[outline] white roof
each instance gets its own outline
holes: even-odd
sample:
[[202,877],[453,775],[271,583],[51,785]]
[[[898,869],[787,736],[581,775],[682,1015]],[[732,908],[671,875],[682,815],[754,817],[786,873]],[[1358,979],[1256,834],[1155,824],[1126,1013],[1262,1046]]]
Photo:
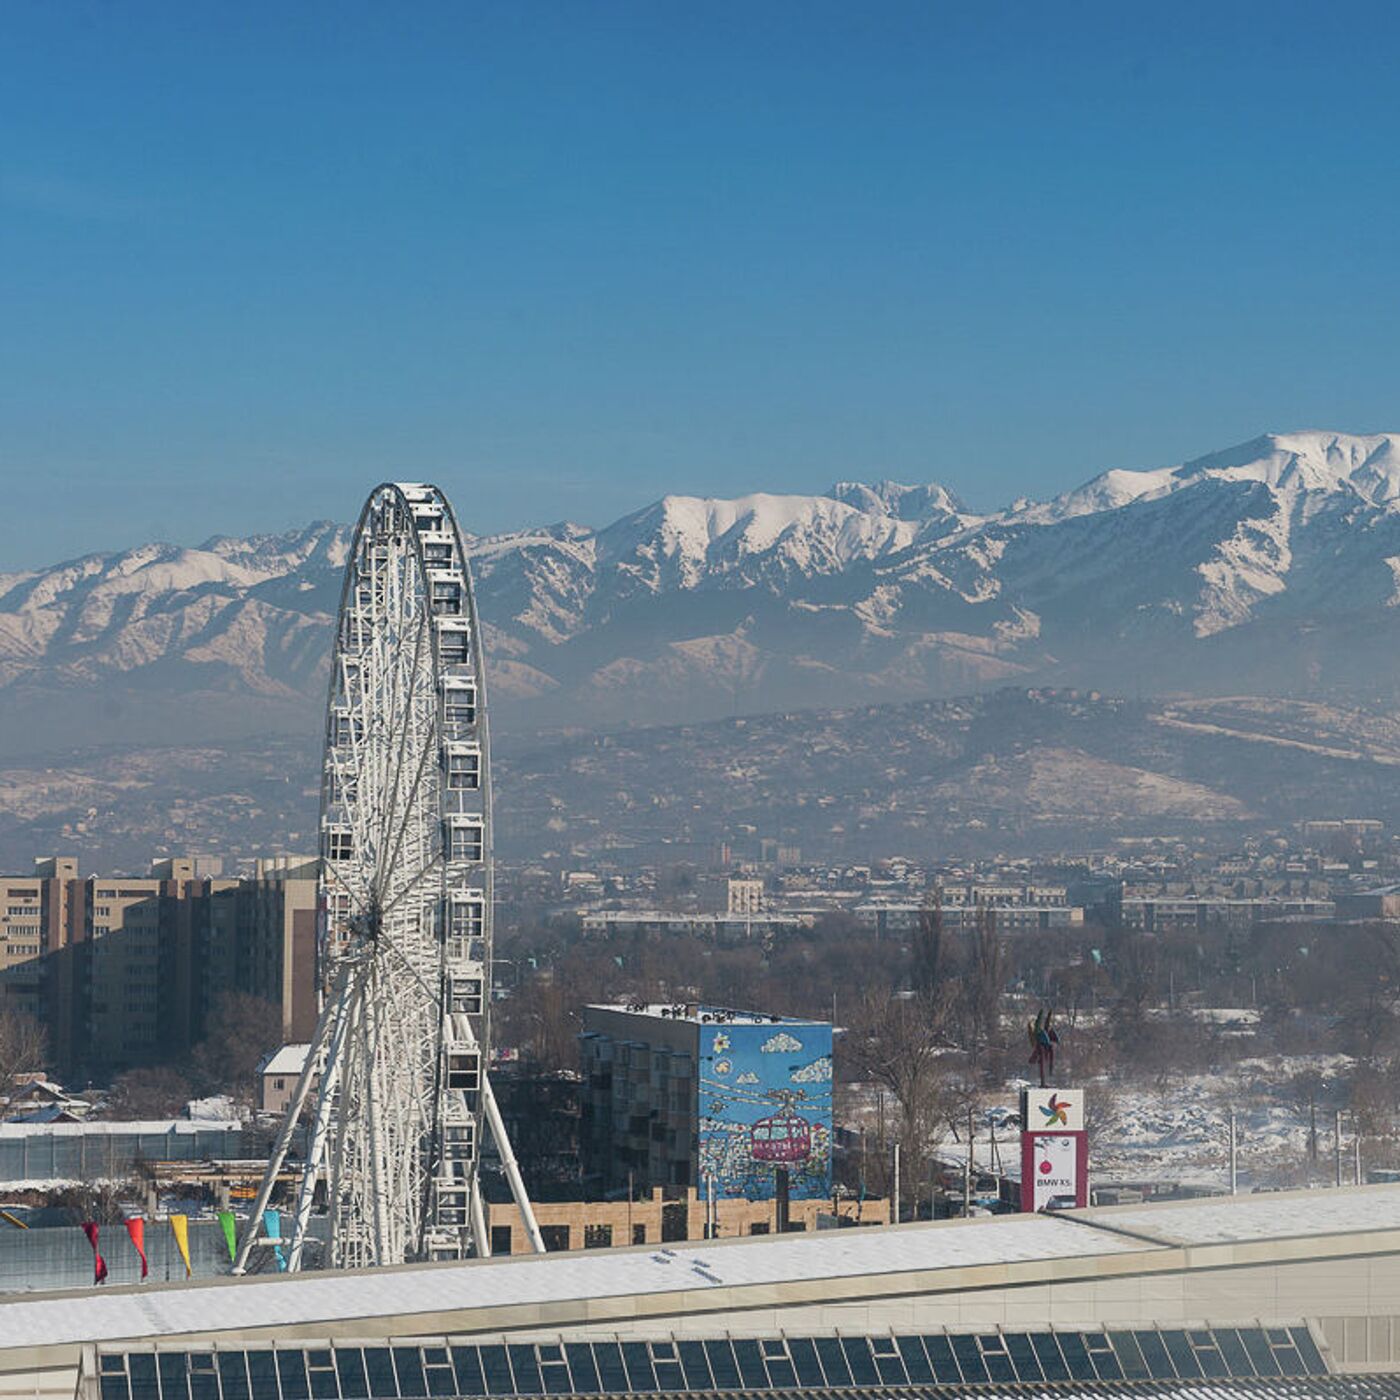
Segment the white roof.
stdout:
[[378,1317],[645,1295],[685,1294],[723,1286],[772,1285],[807,1279],[896,1274],[948,1267],[1134,1252],[1144,1249],[1143,1242],[1045,1216],[1026,1215],[889,1230],[876,1228],[832,1231],[803,1236],[755,1237],[650,1250],[583,1251],[551,1256],[518,1256],[445,1265],[418,1265],[389,1270],[250,1277],[191,1285],[86,1291],[0,1303],[0,1348],[171,1336],[209,1331],[214,1318],[218,1330],[330,1324]]
[[1102,1218],[1105,1224],[1175,1245],[1249,1242],[1284,1237],[1303,1237],[1400,1228],[1400,1188],[1374,1187],[1267,1193],[1119,1207],[1084,1214]]
[[633,1016],[698,1023],[702,1020],[713,1021],[723,1018],[723,1024],[750,1025],[796,1025],[811,1026],[826,1023],[705,1004],[673,1003],[633,1004],[629,1003],[590,1003],[588,1008]]
[[286,1044],[272,1054],[264,1063],[262,1069],[262,1074],[289,1075],[300,1075],[311,1047],[307,1044]]
[[1223,1242],[1313,1239],[1321,1251],[1335,1248],[1325,1238],[1400,1229],[1400,1184],[1097,1209],[1053,1216],[1033,1215],[684,1244],[673,1248],[590,1251],[540,1257],[525,1256],[374,1271],[228,1278],[197,1283],[93,1290],[0,1302],[0,1357],[8,1347],[53,1346],[289,1327],[309,1336],[317,1329],[365,1323],[360,1335],[376,1335],[374,1319],[397,1317],[399,1334],[414,1335],[413,1317],[423,1318],[419,1333],[452,1330],[444,1315],[518,1306],[587,1305],[590,1301],[675,1295],[677,1309],[704,1305],[684,1298],[718,1288],[791,1285],[828,1278],[875,1278],[984,1265],[1083,1261]]
[[238,1120],[222,1119],[191,1120],[183,1119],[161,1120],[120,1120],[84,1121],[72,1123],[20,1123],[0,1122],[0,1140],[31,1137],[79,1137],[101,1135],[175,1135],[241,1130],[243,1125]]

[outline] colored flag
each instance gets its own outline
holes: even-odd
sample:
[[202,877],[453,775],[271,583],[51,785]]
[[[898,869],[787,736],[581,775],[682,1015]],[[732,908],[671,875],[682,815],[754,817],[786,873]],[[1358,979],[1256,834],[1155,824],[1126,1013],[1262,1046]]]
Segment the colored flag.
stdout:
[[267,1237],[274,1241],[273,1250],[279,1272],[287,1269],[287,1263],[280,1243],[281,1237],[281,1228],[280,1213],[275,1210],[265,1210],[264,1215],[264,1226]]
[[148,1262],[144,1244],[144,1219],[140,1217],[132,1217],[125,1220],[125,1226],[132,1243],[141,1259],[141,1277],[144,1281],[148,1274]]
[[171,1214],[168,1219],[176,1241],[177,1247],[185,1266],[187,1278],[191,1276],[191,1268],[188,1233],[188,1220],[185,1214]]
[[231,1262],[236,1258],[236,1229],[235,1218],[232,1212],[228,1210],[220,1210],[217,1214],[226,1242]]
[[105,1282],[108,1272],[106,1264],[99,1251],[99,1227],[97,1223],[90,1221],[82,1223],[81,1227],[93,1250],[94,1256],[94,1284],[101,1284]]

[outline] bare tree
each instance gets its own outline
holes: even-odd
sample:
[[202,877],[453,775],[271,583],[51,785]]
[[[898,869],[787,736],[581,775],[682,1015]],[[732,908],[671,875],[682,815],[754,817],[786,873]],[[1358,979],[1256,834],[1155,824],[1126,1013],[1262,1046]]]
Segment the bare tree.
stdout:
[[938,993],[940,981],[944,970],[942,965],[943,925],[942,909],[943,893],[941,886],[935,884],[928,893],[919,912],[912,951],[912,971],[911,984],[916,995],[926,999],[931,1003]]
[[258,1067],[265,1056],[279,1048],[283,1035],[280,1009],[270,1001],[244,993],[227,993],[217,1002],[208,1020],[205,1039],[195,1047],[191,1060],[193,1088],[203,1093],[225,1093],[242,1103],[253,1104],[259,1098]]
[[181,1113],[191,1096],[190,1082],[173,1068],[161,1066],[132,1069],[118,1076],[112,1083],[108,1106],[113,1118],[131,1120],[169,1118]]
[[142,1183],[134,1177],[123,1180],[83,1181],[60,1189],[48,1197],[47,1205],[66,1211],[75,1225],[90,1220],[102,1225],[120,1224],[129,1213],[128,1206],[141,1200],[143,1195]]
[[995,911],[979,899],[975,912],[975,924],[968,943],[963,995],[967,1016],[967,1048],[975,1063],[981,1064],[988,1051],[999,1049],[1003,1043],[1001,1009],[1007,978],[1005,943],[997,933]]
[[13,1092],[16,1076],[36,1072],[44,1068],[47,1056],[47,1038],[43,1027],[34,1017],[25,1012],[7,1007],[0,1000],[0,1098]]
[[900,1146],[903,1162],[910,1181],[921,1179],[940,1126],[949,1116],[960,1086],[944,1025],[944,1013],[936,1002],[916,996],[895,996],[872,990],[861,997],[849,1019],[843,1049],[850,1077],[874,1084],[880,1092],[888,1094],[896,1114],[891,1133]]

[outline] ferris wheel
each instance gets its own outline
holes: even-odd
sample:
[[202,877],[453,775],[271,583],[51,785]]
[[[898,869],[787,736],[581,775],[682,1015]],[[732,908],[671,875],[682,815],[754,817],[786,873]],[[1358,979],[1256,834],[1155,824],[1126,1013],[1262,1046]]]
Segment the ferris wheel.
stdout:
[[535,1249],[544,1249],[488,1079],[492,928],[491,801],[488,730],[480,631],[465,550],[450,504],[434,485],[384,484],[372,491],[356,528],[345,569],[329,687],[321,803],[318,957],[322,1012],[234,1264],[243,1273],[254,1247],[277,1242],[265,1232],[265,1211],[300,1122],[307,1136],[299,1189],[281,1255],[289,1269],[302,1268],[312,1237],[318,1184],[324,1180],[329,1233],[323,1262],[336,1269],[490,1253],[477,1162],[488,1131]]

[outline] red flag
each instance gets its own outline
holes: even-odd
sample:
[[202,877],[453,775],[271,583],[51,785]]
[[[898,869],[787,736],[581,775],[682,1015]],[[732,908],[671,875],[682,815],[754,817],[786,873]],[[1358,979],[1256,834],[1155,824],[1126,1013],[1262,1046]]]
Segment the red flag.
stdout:
[[101,1255],[98,1248],[99,1228],[97,1223],[89,1221],[83,1223],[81,1227],[93,1249],[94,1255],[94,1283],[99,1284],[105,1282],[108,1272],[106,1264]]
[[141,1279],[146,1279],[148,1272],[148,1264],[146,1252],[144,1246],[144,1219],[140,1217],[133,1217],[125,1220],[125,1226],[133,1244],[141,1259]]

